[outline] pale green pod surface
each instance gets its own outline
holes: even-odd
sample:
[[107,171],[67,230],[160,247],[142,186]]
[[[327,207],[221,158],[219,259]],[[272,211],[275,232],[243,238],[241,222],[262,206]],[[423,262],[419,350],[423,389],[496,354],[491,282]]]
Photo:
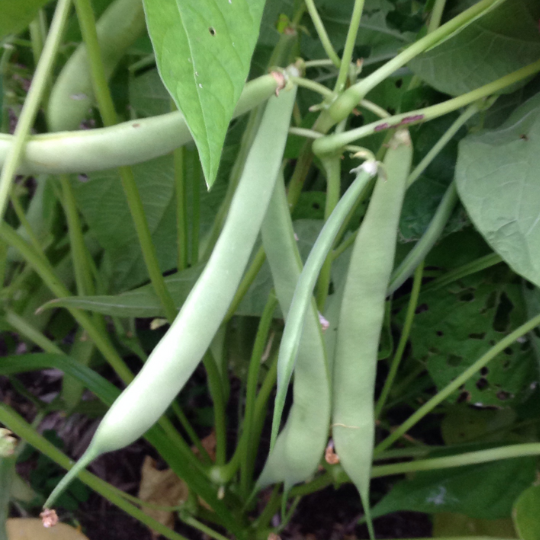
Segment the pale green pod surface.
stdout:
[[205,269],[194,286],[171,327],[155,348],[137,376],[117,399],[102,420],[85,454],[52,494],[45,505],[50,505],[76,472],[100,454],[122,448],[138,439],[160,418],[196,368],[222,323],[243,275],[256,240],[273,191],[283,155],[296,93],[295,87],[290,90],[282,90],[279,97],[272,97],[267,104],[261,123],[250,150],[223,229]]
[[[284,482],[286,490],[295,484],[305,481],[315,473],[327,442],[330,417],[330,385],[320,324],[314,302],[308,311],[302,333],[296,365],[293,392],[293,404],[285,426],[282,430],[259,478],[257,484],[261,488],[272,483]],[[262,227],[263,243],[272,274],[276,292],[282,311],[287,315],[302,268],[302,264],[296,243],[282,178],[280,175]]]
[[391,140],[384,163],[387,173],[387,179],[380,175],[353,248],[344,291],[339,320],[336,352],[333,369],[333,411],[332,426],[336,452],[344,469],[358,489],[367,515],[369,516],[369,487],[374,437],[374,388],[379,340],[384,317],[386,293],[390,276],[393,266],[399,219],[413,152],[408,130],[399,130]]
[[[91,73],[85,46],[81,43],[72,55],[61,72],[51,92],[47,110],[47,118],[50,131],[77,130],[81,122],[86,116],[94,101],[94,95]],[[102,58],[106,76],[110,77],[129,47],[140,37],[145,29],[145,20],[142,0],[115,0],[103,14],[96,25]]]

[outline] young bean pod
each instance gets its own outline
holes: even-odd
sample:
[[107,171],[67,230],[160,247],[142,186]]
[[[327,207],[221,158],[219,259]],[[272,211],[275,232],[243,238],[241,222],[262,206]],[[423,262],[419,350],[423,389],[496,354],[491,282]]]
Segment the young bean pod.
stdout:
[[379,340],[384,317],[386,292],[393,265],[399,219],[412,157],[412,147],[408,130],[399,130],[392,139],[384,161],[387,178],[379,177],[366,214],[355,242],[349,266],[340,314],[336,350],[333,369],[333,416],[332,423],[335,448],[343,467],[359,491],[369,524],[369,487],[374,435],[374,389]]
[[[330,418],[330,384],[320,323],[314,301],[308,311],[300,340],[295,372],[293,392],[293,404],[285,426],[281,432],[258,480],[257,485],[261,488],[272,483],[284,482],[286,492],[295,484],[306,480],[315,473],[327,441]],[[271,270],[275,289],[282,311],[287,317],[296,285],[302,270],[302,264],[296,242],[282,177],[280,174],[262,228],[263,244]]]
[[226,221],[218,241],[204,270],[168,331],[155,348],[139,374],[114,403],[101,422],[86,452],[60,483],[46,502],[45,507],[49,507],[77,473],[100,454],[121,448],[133,442],[146,432],[162,415],[196,368],[220,326],[239,284],[256,240],[274,187],[284,150],[296,92],[295,88],[283,91],[269,100],[264,115],[250,151]]
[[[85,45],[81,43],[72,55],[60,73],[50,95],[47,111],[48,124],[51,131],[77,130],[92,105],[94,96],[91,74]],[[96,26],[106,76],[110,77],[127,50],[140,36],[145,29],[145,20],[142,0],[117,0],[112,3],[99,20]]]

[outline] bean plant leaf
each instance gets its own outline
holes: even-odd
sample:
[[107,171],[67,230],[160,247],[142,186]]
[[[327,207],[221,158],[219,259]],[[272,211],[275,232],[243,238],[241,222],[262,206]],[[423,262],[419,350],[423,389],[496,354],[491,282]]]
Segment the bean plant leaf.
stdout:
[[260,23],[265,2],[261,0],[173,0],[144,0],[148,28],[156,56],[157,65],[164,83],[184,116],[198,148],[207,185],[212,186],[215,181],[227,129],[237,102],[249,72],[250,61],[258,37]]
[[411,61],[408,65],[416,75],[439,91],[454,95],[465,93],[497,79],[537,60],[540,55],[540,35],[538,31],[538,19],[540,15],[540,7],[529,0],[513,0],[504,2],[475,20],[462,30],[440,44]]
[[462,201],[475,226],[494,250],[518,273],[537,285],[540,285],[540,184],[537,179],[540,168],[540,93],[518,108],[500,128],[466,137],[460,144],[456,172],[457,187]]
[[[511,276],[508,267],[501,265],[457,281],[441,289],[421,294],[417,311],[410,334],[413,355],[415,359],[426,364],[430,375],[439,390],[447,385],[502,338],[527,320],[526,306],[522,297],[520,285],[510,282]],[[470,403],[479,406],[506,406],[523,402],[532,391],[538,380],[538,372],[531,342],[527,337],[523,337],[494,358],[485,368],[470,379],[462,389],[448,399],[453,402],[460,396]]]
[[488,519],[497,519],[509,517],[516,497],[535,479],[535,457],[529,457],[455,468],[417,473],[413,479],[397,483],[386,497],[371,510],[374,518],[388,513],[405,510],[429,513],[450,512],[461,513],[473,518]]
[[25,29],[37,14],[42,7],[51,0],[0,0],[0,40],[11,34],[16,34]]

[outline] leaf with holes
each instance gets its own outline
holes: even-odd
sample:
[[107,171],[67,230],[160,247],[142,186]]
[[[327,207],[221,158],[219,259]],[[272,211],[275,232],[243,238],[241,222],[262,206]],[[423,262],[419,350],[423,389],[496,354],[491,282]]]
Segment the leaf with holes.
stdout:
[[476,227],[496,252],[518,273],[534,283],[540,286],[540,183],[537,178],[540,167],[540,93],[518,108],[500,128],[467,137],[460,142],[456,173],[458,191],[468,213]]
[[[427,364],[428,371],[438,389],[442,389],[505,336],[528,319],[519,284],[511,284],[511,273],[507,267],[501,265],[455,282],[445,288],[421,295],[410,336],[414,358]],[[537,378],[534,356],[529,338],[523,337],[493,359],[485,368],[470,379],[459,392],[448,399],[453,402],[460,397],[473,404],[481,406],[499,406],[522,402],[529,395],[531,385]]]
[[237,102],[248,75],[251,57],[256,43],[265,2],[260,0],[144,0],[147,24],[155,53],[160,76],[184,116],[198,148],[207,185],[212,186],[216,177],[226,132]]

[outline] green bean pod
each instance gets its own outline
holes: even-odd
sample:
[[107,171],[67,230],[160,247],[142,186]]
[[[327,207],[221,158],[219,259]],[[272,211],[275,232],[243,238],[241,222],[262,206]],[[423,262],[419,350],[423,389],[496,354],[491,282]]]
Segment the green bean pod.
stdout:
[[[77,130],[81,122],[87,114],[93,103],[94,97],[91,74],[85,45],[81,44],[77,48],[61,71],[52,90],[48,104],[47,113],[48,124],[51,131]],[[107,77],[111,76],[129,47],[141,36],[145,29],[145,19],[142,0],[117,0],[108,7],[96,25],[102,58]]]
[[332,424],[335,449],[343,467],[359,491],[369,524],[369,486],[374,438],[374,388],[380,335],[384,317],[386,292],[393,265],[399,220],[413,151],[408,130],[398,130],[392,139],[384,161],[387,178],[379,175],[368,209],[356,239],[350,261],[340,313],[336,349],[333,370],[333,413]]
[[76,474],[100,454],[126,447],[144,434],[162,415],[197,367],[223,320],[239,284],[260,230],[263,219],[274,188],[284,150],[296,92],[295,87],[269,100],[259,128],[248,156],[222,232],[205,268],[169,330],[155,348],[137,376],[118,398],[103,419],[85,453],[52,493],[44,506],[49,507]]
[[[299,346],[296,364],[293,391],[293,403],[285,427],[281,432],[257,482],[258,487],[262,488],[272,483],[284,482],[286,492],[295,484],[305,481],[315,473],[327,442],[331,407],[330,384],[320,323],[314,301],[306,315]],[[302,265],[295,238],[283,181],[280,175],[262,227],[263,244],[271,270],[275,289],[282,311],[287,317],[296,286],[302,270]]]

